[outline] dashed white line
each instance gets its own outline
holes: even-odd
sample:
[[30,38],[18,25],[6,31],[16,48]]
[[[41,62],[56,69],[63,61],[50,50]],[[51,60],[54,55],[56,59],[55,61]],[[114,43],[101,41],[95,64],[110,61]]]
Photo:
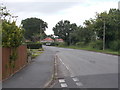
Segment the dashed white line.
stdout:
[[65,83],[65,79],[59,79],[60,86],[63,87],[67,87],[69,86]]
[[[76,77],[73,76],[75,75],[71,72],[70,67],[69,69],[67,65],[64,64],[66,63],[63,63],[62,59],[61,59],[58,57],[60,61],[66,68],[71,74],[71,78],[72,78],[75,83],[76,81],[76,85],[80,87],[80,86],[84,86],[83,85],[80,81],[79,83],[79,79]],[[61,87],[68,87],[68,85],[66,84],[64,79],[59,79],[59,84],[60,82]],[[56,56],[57,56],[57,55],[56,54]]]
[[58,57],[61,62],[71,74],[71,77],[74,77],[75,76],[72,72],[70,68],[64,63],[63,63],[62,59]]
[[62,87],[68,87],[66,83],[62,83],[61,86]]
[[65,80],[63,79],[59,79],[60,84],[61,83],[65,82]]
[[76,85],[78,86],[82,86],[84,85],[80,82],[77,82]]
[[77,78],[72,78],[74,82],[75,81],[76,82],[80,80]]

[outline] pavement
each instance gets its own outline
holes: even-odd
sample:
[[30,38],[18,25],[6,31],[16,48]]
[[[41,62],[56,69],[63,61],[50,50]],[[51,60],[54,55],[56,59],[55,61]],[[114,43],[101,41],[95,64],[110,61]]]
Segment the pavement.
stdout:
[[47,48],[54,51],[55,50],[57,51],[58,61],[58,79],[53,87],[54,88],[118,88],[118,56],[106,54],[94,52],[81,50],[73,49],[60,48],[54,47],[45,47]]
[[54,56],[56,52],[54,51],[52,51],[48,49],[44,48],[45,49],[44,54],[43,52],[40,56],[36,57],[33,61],[32,59],[32,62],[25,67],[14,75],[14,76],[11,77],[2,83],[3,88],[43,88],[46,84],[47,83],[48,83],[51,78],[53,73],[54,63]]

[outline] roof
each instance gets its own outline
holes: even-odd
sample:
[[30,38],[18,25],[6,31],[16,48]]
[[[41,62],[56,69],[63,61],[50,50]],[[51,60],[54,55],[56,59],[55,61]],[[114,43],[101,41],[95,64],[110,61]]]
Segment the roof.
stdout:
[[54,41],[54,40],[48,37],[49,38],[42,39],[45,41]]
[[56,41],[63,41],[63,39],[56,39]]

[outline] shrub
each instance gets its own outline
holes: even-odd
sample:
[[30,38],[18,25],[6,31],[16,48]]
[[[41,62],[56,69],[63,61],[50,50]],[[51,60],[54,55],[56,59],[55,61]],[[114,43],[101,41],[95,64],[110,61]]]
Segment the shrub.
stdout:
[[57,45],[60,47],[68,46],[67,45],[67,43],[63,42],[62,42]]
[[27,44],[27,48],[32,49],[37,49],[42,48],[42,44],[40,43],[30,42],[25,43]]
[[21,27],[17,27],[16,24],[16,22],[11,22],[13,23],[6,21],[8,20],[4,20],[2,24],[2,46],[4,47],[8,47],[12,48],[10,47],[14,48],[13,47],[17,48],[19,46],[23,43],[23,35],[24,31]]
[[85,43],[83,42],[78,42],[77,41],[76,46],[83,47],[85,46]]
[[96,49],[101,50],[103,49],[103,42],[101,40],[97,40],[97,41],[89,43],[89,46]]
[[31,56],[32,54],[32,53],[28,48],[27,50],[27,56]]
[[46,45],[46,42],[42,42],[42,45]]
[[118,51],[119,47],[118,43],[120,42],[120,41],[111,41],[109,44],[109,48],[115,51]]

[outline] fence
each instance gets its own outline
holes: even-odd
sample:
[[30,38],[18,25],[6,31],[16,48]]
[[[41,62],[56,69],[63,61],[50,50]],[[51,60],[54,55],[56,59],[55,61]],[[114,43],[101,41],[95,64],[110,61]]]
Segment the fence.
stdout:
[[22,45],[17,48],[17,52],[18,56],[16,61],[15,62],[15,67],[13,68],[10,67],[9,64],[10,59],[9,58],[11,53],[11,49],[9,48],[2,48],[2,80],[6,79],[7,78],[19,70],[25,65],[27,64],[27,46]]

